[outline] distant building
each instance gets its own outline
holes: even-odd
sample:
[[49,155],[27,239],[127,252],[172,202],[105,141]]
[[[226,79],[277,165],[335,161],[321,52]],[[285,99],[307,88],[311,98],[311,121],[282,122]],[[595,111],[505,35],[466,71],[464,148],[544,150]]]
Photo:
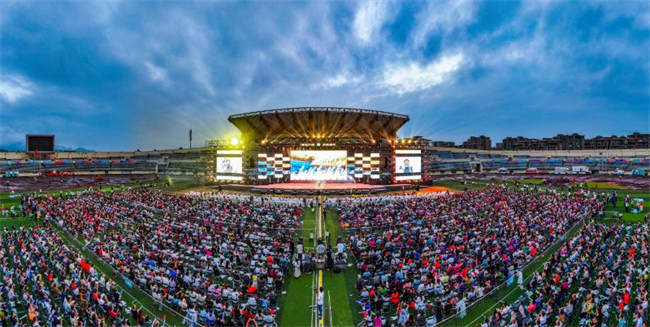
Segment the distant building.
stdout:
[[481,136],[471,136],[467,141],[463,142],[462,147],[461,145],[462,148],[471,149],[486,150],[490,150],[492,148],[491,143],[491,138],[483,135],[479,135]]
[[598,136],[592,139],[587,139],[585,142],[585,149],[646,149],[650,148],[650,134],[644,134],[636,132],[626,136],[618,136],[614,135],[607,137]]
[[591,139],[587,139],[582,135],[575,133],[569,135],[559,134],[551,138],[533,139],[520,136],[516,137],[506,137],[501,143],[497,143],[496,148],[502,150],[510,150],[514,151],[521,150],[582,150],[586,149],[590,150],[601,149],[646,149],[650,148],[650,134],[642,134],[637,132],[627,136],[616,136],[606,137],[598,136]]
[[585,145],[585,136],[576,133],[572,133],[574,134],[568,135],[559,134],[553,138],[554,141],[558,150],[579,150],[584,149]]
[[515,137],[506,137],[501,143],[497,143],[497,149],[502,150],[507,150],[511,151],[524,150],[537,149],[539,141],[540,140],[527,138],[522,136]]

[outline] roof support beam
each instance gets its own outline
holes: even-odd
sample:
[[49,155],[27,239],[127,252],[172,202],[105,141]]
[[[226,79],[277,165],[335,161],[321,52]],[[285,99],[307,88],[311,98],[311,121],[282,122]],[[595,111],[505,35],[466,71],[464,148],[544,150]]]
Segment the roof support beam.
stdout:
[[265,126],[266,130],[266,135],[270,135],[274,134],[274,132],[269,122],[266,120],[265,115],[259,115],[260,122]]
[[285,131],[292,135],[290,136],[292,137],[296,137],[300,135],[300,133],[295,129],[295,125],[289,126],[286,125],[282,119],[280,114],[276,112],[275,118],[278,122],[280,126],[281,129],[280,134],[287,134],[283,132]]
[[[340,134],[344,134],[343,135],[347,134],[356,128],[357,128],[362,119],[364,115],[362,114],[357,114],[357,117],[352,125],[351,125],[345,130]],[[354,135],[357,136],[359,135]]]
[[368,124],[365,129],[366,134],[370,137],[368,138],[374,139],[374,136],[372,132],[373,131],[372,127],[378,120],[380,116],[379,114],[375,114],[373,118]]
[[[245,118],[244,121],[248,128],[254,132],[257,136],[257,138],[262,139],[264,139],[266,136],[260,129],[256,127],[254,123],[250,120],[249,119],[251,118]],[[247,134],[245,133],[244,133],[242,134]]]
[[343,112],[343,113],[340,117],[339,121],[338,122],[332,130],[331,133],[331,135],[335,135],[340,134],[339,131],[344,127],[348,114],[347,112]]

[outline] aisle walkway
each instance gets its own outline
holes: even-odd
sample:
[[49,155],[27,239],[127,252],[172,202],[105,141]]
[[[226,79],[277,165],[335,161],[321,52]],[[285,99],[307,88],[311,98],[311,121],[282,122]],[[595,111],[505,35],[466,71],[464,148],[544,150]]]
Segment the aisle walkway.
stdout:
[[[354,267],[349,267],[345,271],[337,274],[330,271],[312,274],[303,274],[299,280],[291,276],[288,280],[287,292],[284,302],[283,309],[278,320],[280,326],[297,327],[297,326],[326,327],[355,326],[361,321],[359,306],[355,303],[356,297],[353,290],[356,274]],[[325,217],[319,209],[312,212],[310,208],[306,208],[303,229],[297,233],[297,237],[303,236],[306,251],[313,250],[315,253],[315,245],[309,241],[309,234],[313,233],[316,240],[320,234],[323,238],[329,232],[333,249],[335,250],[337,237],[345,237],[339,225],[337,212],[333,210],[328,211]],[[319,284],[324,287],[324,313],[322,319],[316,319],[316,298]]]
[[[356,303],[356,295],[353,288],[356,278],[355,268],[352,266],[340,273],[335,273],[331,271],[324,272],[323,281],[325,291],[326,307],[331,303],[331,317],[326,317],[325,326],[339,327],[340,326],[355,326],[361,321],[360,308]],[[336,241],[338,236],[345,237],[339,225],[338,215],[336,211],[330,209],[327,213],[324,223],[325,230],[329,232],[334,252],[336,248]],[[329,316],[330,312],[326,311]]]
[[[315,295],[313,287],[314,287],[316,274],[303,274],[299,279],[293,278],[293,272],[291,272],[287,279],[287,293],[284,297],[284,304],[280,303],[282,308],[278,322],[280,326],[287,327],[304,327],[313,325],[312,316],[312,308],[313,298]],[[316,225],[317,219],[316,212],[311,212],[311,208],[305,208],[303,230],[298,232],[298,237],[303,237],[306,248],[313,248],[315,245],[309,243],[309,233],[316,233]]]

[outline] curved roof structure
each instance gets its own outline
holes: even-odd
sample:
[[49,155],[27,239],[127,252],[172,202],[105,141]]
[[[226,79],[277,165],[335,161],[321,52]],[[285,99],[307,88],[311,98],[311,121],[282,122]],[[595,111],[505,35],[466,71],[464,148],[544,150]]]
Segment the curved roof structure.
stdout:
[[388,140],[395,139],[398,130],[409,121],[409,117],[405,115],[374,110],[351,108],[319,107],[303,107],[299,108],[292,108],[276,109],[231,115],[228,120],[238,128],[245,139],[249,141],[278,143],[309,139],[350,140],[355,140],[360,143],[369,142],[384,139]]

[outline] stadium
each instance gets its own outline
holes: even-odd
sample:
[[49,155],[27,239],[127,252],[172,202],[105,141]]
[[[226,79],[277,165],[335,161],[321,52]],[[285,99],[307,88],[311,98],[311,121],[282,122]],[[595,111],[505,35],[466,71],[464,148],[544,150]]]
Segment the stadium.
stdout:
[[570,327],[647,327],[650,320],[650,23],[650,1],[275,1],[18,1],[0,2],[0,326],[95,327]]
[[[648,252],[648,201],[650,158],[649,149],[549,151],[478,150],[436,147],[421,138],[399,139],[398,130],[410,121],[407,115],[356,108],[309,107],[266,110],[232,115],[228,119],[242,134],[237,138],[207,141],[205,147],[141,152],[56,152],[54,135],[26,135],[26,151],[1,153],[3,249],[5,275],[15,276],[5,280],[2,309],[9,321],[75,324],[106,319],[112,323],[154,325],[370,326],[413,323],[419,326],[453,326],[502,321],[520,321],[525,325],[554,319],[573,326],[598,315],[609,324],[618,316],[647,314]],[[42,279],[33,277],[12,283],[18,271],[39,272],[54,282],[41,293],[30,295],[23,285],[43,288]],[[582,309],[595,301],[613,302],[590,314]],[[33,267],[48,252],[52,266]],[[60,306],[51,293],[67,294]],[[83,287],[70,285],[70,277],[79,282]],[[56,262],[70,262],[70,267],[57,266]],[[595,254],[605,248],[608,256]]]

